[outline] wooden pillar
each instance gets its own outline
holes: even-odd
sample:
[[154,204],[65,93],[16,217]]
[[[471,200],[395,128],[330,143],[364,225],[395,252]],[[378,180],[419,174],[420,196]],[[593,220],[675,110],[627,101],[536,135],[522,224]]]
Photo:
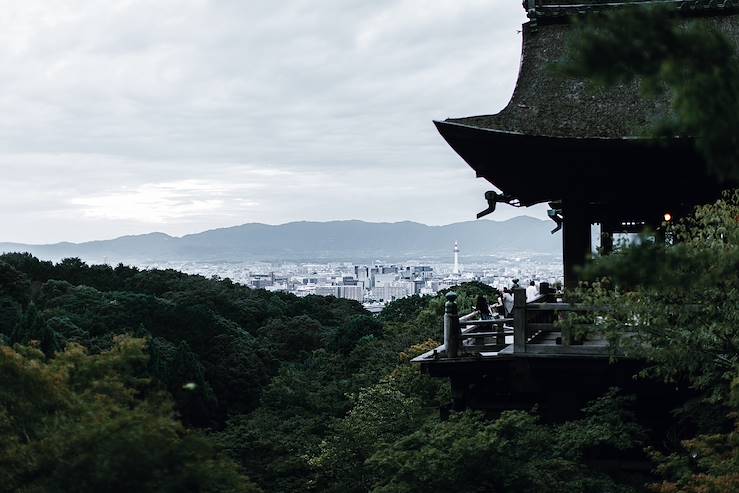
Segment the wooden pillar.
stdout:
[[447,301],[445,305],[444,324],[444,342],[447,358],[454,358],[458,357],[459,351],[461,344],[461,335],[459,323],[458,308],[456,302],[457,294],[451,291],[446,294]]
[[592,245],[591,240],[591,225],[586,201],[574,199],[563,200],[563,245],[564,279],[565,288],[570,289],[577,287],[579,279],[576,270],[582,266],[591,254]]
[[522,353],[526,351],[526,290],[520,286],[513,289],[514,297],[513,315],[514,321],[514,353]]
[[660,216],[650,221],[648,225],[654,232],[655,244],[660,245],[664,245],[666,240],[665,235],[666,224],[663,217]]
[[467,406],[467,398],[468,386],[466,380],[462,377],[451,377],[450,380],[452,395],[452,411],[464,411]]
[[501,323],[497,325],[496,333],[497,331],[496,338],[496,345],[499,346],[505,346],[505,327],[503,323]]
[[610,223],[606,222],[602,222],[601,227],[600,244],[601,242],[600,251],[600,255],[610,255],[613,251],[613,231],[613,227]]

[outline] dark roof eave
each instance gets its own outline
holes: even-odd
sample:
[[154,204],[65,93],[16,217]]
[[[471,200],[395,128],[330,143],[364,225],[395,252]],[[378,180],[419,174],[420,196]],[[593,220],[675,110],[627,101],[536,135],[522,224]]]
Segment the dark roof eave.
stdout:
[[530,135],[518,132],[472,126],[448,121],[433,121],[439,132],[447,142],[477,174],[505,193],[517,199],[525,206],[561,199],[575,194],[591,202],[622,202],[625,194],[640,194],[644,201],[674,201],[691,195],[691,189],[705,191],[708,197],[718,189],[714,179],[707,175],[703,162],[694,149],[692,139],[686,138],[663,139],[640,137],[565,137]]
[[554,135],[532,134],[518,131],[472,125],[461,123],[462,118],[449,118],[443,121],[437,120],[433,120],[433,122],[441,133],[441,126],[453,126],[488,132],[503,135],[508,135],[525,136],[535,138],[553,139],[564,141],[584,141],[603,142],[607,141],[611,142],[622,141],[645,143],[651,143],[668,142],[671,140],[683,140],[686,138],[675,137],[674,139],[637,136],[620,136],[616,137],[608,136],[560,136]]

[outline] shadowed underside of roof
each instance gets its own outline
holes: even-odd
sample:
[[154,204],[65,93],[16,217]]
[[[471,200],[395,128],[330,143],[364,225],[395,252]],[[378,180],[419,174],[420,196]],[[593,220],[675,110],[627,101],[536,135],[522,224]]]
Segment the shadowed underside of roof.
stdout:
[[694,150],[690,140],[660,141],[645,139],[622,139],[578,138],[535,136],[484,129],[446,121],[435,124],[447,142],[475,171],[478,177],[483,177],[503,192],[517,198],[523,206],[574,197],[596,208],[605,207],[605,212],[614,205],[623,215],[658,214],[668,209],[683,210],[696,204],[711,201],[717,197],[723,187],[708,173]]
[[[605,88],[596,88],[582,80],[560,76],[555,69],[556,63],[562,59],[571,27],[565,23],[540,25],[535,28],[529,22],[523,26],[523,44],[520,71],[512,99],[502,111],[496,114],[450,119],[446,121],[480,128],[542,136],[583,138],[592,137],[617,138],[642,135],[650,125],[670,114],[670,102],[668,96],[654,99],[641,97],[638,81]],[[735,15],[701,17],[694,20],[721,31],[739,44],[739,16]]]

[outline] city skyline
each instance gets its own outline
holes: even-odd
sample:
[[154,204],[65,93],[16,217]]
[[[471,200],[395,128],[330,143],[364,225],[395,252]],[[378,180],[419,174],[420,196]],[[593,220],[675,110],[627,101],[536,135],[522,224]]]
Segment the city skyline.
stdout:
[[[296,0],[272,4],[253,2],[114,1],[103,4],[80,0],[57,4],[26,0],[7,2],[0,52],[7,91],[0,101],[0,164],[4,172],[4,193],[0,201],[1,241],[40,243],[92,240],[158,231],[176,235],[251,222],[277,224],[300,220],[362,219],[372,221],[412,220],[435,225],[470,219],[484,207],[483,192],[489,188],[445,144],[432,125],[432,120],[503,108],[512,93],[520,56],[520,24],[526,19],[517,2],[502,2],[492,14],[490,2],[473,0],[426,3],[415,1],[350,2],[329,0],[309,4]],[[528,211],[501,207],[495,220],[526,213],[545,219],[543,206]]]
[[403,260],[370,263],[340,262],[251,262],[186,262],[146,263],[137,266],[146,269],[173,269],[190,274],[196,274],[211,278],[228,279],[251,288],[290,293],[300,297],[311,295],[330,296],[355,300],[364,304],[366,308],[378,313],[387,302],[414,295],[434,295],[440,291],[466,282],[477,281],[500,290],[505,287],[512,287],[515,280],[539,283],[546,282],[552,285],[562,282],[561,256],[524,253],[514,257],[490,257],[486,259],[462,259],[470,262],[459,262],[456,251],[450,250],[447,259]]

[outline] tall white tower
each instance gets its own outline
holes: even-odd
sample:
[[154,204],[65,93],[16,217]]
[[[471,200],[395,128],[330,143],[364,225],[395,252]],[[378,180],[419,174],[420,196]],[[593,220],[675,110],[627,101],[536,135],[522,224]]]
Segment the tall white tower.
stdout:
[[458,243],[459,242],[455,241],[454,246],[454,259],[453,274],[460,274],[459,261],[459,248]]

